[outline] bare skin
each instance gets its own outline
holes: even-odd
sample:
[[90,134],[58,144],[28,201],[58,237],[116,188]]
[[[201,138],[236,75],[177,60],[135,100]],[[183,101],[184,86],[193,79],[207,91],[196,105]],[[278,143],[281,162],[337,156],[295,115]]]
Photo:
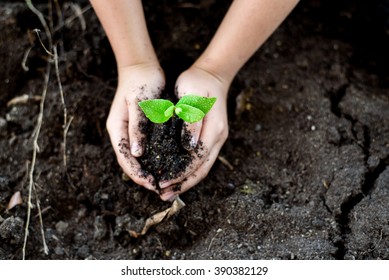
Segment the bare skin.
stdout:
[[[171,200],[194,186],[207,175],[228,136],[228,128],[226,102],[230,85],[237,72],[268,38],[296,5],[299,0],[258,0],[254,1],[240,0],[234,0],[226,15],[209,45],[193,65],[179,76],[176,83],[178,97],[195,92],[199,95],[217,97],[218,101],[201,122],[186,125],[192,136],[191,147],[195,147],[200,140],[204,147],[202,156],[196,156],[193,162],[182,175],[172,180],[160,183],[160,187],[165,190],[160,195],[162,200]],[[145,136],[137,129],[139,121],[144,121],[144,117],[137,106],[137,100],[156,98],[165,84],[165,78],[154,51],[148,34],[140,0],[118,0],[112,1],[90,0],[106,32],[112,46],[118,66],[119,78],[119,84],[107,122],[108,131],[120,165],[127,174],[137,183],[151,190],[155,190],[156,186],[152,177],[144,178],[140,177],[140,166],[136,158],[143,154],[142,140]],[[126,158],[119,150],[118,145],[122,139],[126,139],[131,152]],[[141,84],[147,86],[139,90]]]

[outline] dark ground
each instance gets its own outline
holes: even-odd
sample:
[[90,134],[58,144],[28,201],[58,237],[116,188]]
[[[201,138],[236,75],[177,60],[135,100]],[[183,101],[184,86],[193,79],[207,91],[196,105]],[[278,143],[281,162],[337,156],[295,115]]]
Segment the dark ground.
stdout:
[[[105,122],[116,84],[115,64],[108,42],[92,10],[85,11],[86,28],[83,32],[78,18],[54,34],[54,41],[59,43],[60,71],[69,116],[73,118],[67,136],[68,176],[63,165],[63,112],[53,67],[46,100],[35,171],[36,193],[40,202],[49,254],[44,255],[35,193],[26,252],[27,259],[389,259],[389,83],[388,58],[389,42],[388,1],[324,1],[313,0],[301,2],[291,15],[236,77],[231,89],[229,102],[230,136],[220,154],[234,166],[233,170],[218,160],[206,179],[181,197],[187,204],[178,215],[152,229],[147,235],[137,239],[131,238],[128,232],[150,215],[170,206],[154,194],[123,180],[105,129]],[[30,30],[42,28],[36,16],[20,1],[1,1],[0,10],[0,197],[0,259],[21,259],[27,210],[28,182],[27,172],[32,160],[32,138],[39,111],[39,102],[34,100],[7,106],[8,101],[20,95],[38,96],[42,94],[47,56]],[[223,1],[203,1],[206,5],[197,5],[196,1],[175,0],[146,6],[147,19],[154,44],[168,74],[167,79],[173,84],[177,74],[194,60],[206,46],[227,8]],[[6,207],[12,195],[18,191],[22,193],[23,203],[6,212]],[[30,70],[26,73],[21,66],[24,54],[31,45],[30,41],[36,42],[27,61]],[[67,1],[62,7],[65,19],[75,15]],[[47,0],[37,7],[48,16]],[[59,20],[54,12],[54,27]],[[81,7],[87,6],[89,2],[81,1]],[[243,102],[235,102],[238,95]]]

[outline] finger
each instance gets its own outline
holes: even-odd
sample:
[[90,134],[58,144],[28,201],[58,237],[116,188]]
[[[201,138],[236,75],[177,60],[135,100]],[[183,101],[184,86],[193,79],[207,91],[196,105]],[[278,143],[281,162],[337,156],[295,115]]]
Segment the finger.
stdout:
[[128,126],[128,133],[130,141],[129,146],[130,144],[131,155],[135,157],[139,157],[143,154],[144,150],[145,140],[146,136],[143,132],[147,122],[145,117],[138,105],[138,103],[135,98],[134,100],[126,100],[129,121]]
[[191,151],[192,162],[191,163],[184,171],[180,173],[180,175],[175,178],[168,180],[163,180],[159,182],[159,185],[161,189],[165,188],[178,183],[182,181],[184,178],[188,176],[196,170],[197,170],[199,166],[203,163],[208,156],[209,152],[208,153],[208,148],[205,146],[201,146],[200,151]]
[[177,177],[168,181],[161,181],[159,184],[161,188],[165,188],[171,185],[176,184],[182,181],[182,180],[190,175],[200,167],[209,156],[210,153],[216,153],[216,157],[225,141],[228,135],[228,129],[225,128],[226,122],[220,121],[222,122],[215,123],[211,126],[207,126],[207,122],[209,121],[209,116],[206,116],[203,121],[203,129],[200,136],[201,145],[199,145],[197,149],[191,151],[191,155],[193,158],[192,163],[186,168],[184,172]]
[[119,164],[125,173],[137,184],[143,186],[148,189],[157,192],[156,187],[155,180],[152,175],[148,174],[146,171],[142,170],[141,166],[135,157],[132,156],[130,148],[130,145],[127,134],[127,127],[126,122],[123,122],[121,127],[116,127],[116,129],[109,128],[109,131],[111,131],[110,136],[111,142],[113,147]]
[[[210,152],[212,155],[217,154],[213,157],[217,158],[216,157],[224,143],[224,142],[227,137],[222,125],[215,125],[207,129],[203,129],[200,138],[201,144],[195,150],[191,151],[192,163],[178,176],[168,181],[162,181],[158,184],[162,189],[171,186],[169,185],[177,184],[197,170],[210,156]],[[203,120],[206,122],[206,119]]]
[[119,163],[123,170],[135,183],[155,192],[158,193],[153,176],[146,172],[147,171],[142,170],[141,166],[135,157],[132,156],[130,152],[129,143],[127,139],[123,138],[118,142],[117,148],[117,152],[115,148],[115,152]]
[[212,165],[227,137],[227,130],[223,130],[223,123],[219,126],[213,126],[212,129],[203,130],[200,138],[201,144],[197,149],[191,152],[193,158],[192,162],[181,175],[177,177],[168,181],[161,181],[159,185],[162,189],[170,186],[171,185],[178,184],[197,170],[204,164],[208,166],[209,162],[206,162],[206,160],[211,160]]
[[185,122],[181,133],[181,143],[184,148],[189,151],[193,150],[197,145],[200,135],[202,127],[202,121],[198,121],[200,122],[192,123],[192,124]]
[[217,158],[219,152],[215,150],[209,156],[199,168],[194,172],[186,178],[182,182],[175,185],[172,185],[164,189],[160,193],[160,198],[165,201],[169,201],[173,199],[178,195],[187,191],[196,185],[207,176],[209,172]]

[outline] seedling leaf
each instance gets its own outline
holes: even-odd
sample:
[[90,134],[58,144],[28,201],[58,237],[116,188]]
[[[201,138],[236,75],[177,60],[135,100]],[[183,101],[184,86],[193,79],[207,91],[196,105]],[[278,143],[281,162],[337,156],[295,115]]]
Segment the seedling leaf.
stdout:
[[216,97],[203,97],[195,95],[185,95],[180,99],[176,105],[177,106],[181,104],[184,104],[189,105],[196,108],[200,110],[204,113],[204,115],[208,113],[216,101]]
[[204,117],[210,110],[216,101],[215,97],[210,98],[193,95],[186,95],[181,98],[175,106],[171,101],[163,99],[146,100],[138,103],[140,107],[146,116],[149,120],[155,123],[164,123],[172,117],[174,113],[179,117],[185,121],[189,123],[197,122],[203,119]]
[[176,107],[175,112],[180,118],[189,123],[194,123],[199,121],[203,119],[205,115],[201,110],[195,107],[189,105],[183,104],[177,104]]
[[[155,123],[163,123],[170,119],[173,113],[174,105],[171,101],[162,99],[154,99],[152,100],[148,100],[142,101],[138,103],[140,107],[145,114],[147,118],[151,121]],[[171,112],[170,116],[169,112]]]

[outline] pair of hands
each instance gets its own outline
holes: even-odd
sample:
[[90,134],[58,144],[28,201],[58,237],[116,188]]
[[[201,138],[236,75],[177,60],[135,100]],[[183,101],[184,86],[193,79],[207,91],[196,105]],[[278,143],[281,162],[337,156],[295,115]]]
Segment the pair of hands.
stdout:
[[[137,103],[142,100],[159,98],[165,84],[165,75],[158,64],[147,64],[124,67],[119,69],[119,81],[118,86],[107,121],[107,127],[114,150],[119,163],[124,172],[136,183],[159,194],[162,200],[173,200],[177,195],[186,191],[202,180],[208,173],[216,159],[228,135],[227,109],[226,101],[229,84],[225,82],[206,70],[194,65],[179,76],[176,82],[176,93],[178,98],[190,93],[195,93],[200,96],[211,97],[217,97],[217,101],[202,121],[192,124],[188,124],[187,128],[191,134],[191,146],[195,147],[200,140],[202,142],[203,148],[200,155],[193,152],[194,160],[180,176],[169,181],[159,182],[159,187],[164,191],[160,193],[157,189],[156,183],[152,176],[144,177],[137,158],[143,154],[145,136],[139,129],[139,123],[147,120]],[[180,191],[175,191],[174,185],[181,184]]]

